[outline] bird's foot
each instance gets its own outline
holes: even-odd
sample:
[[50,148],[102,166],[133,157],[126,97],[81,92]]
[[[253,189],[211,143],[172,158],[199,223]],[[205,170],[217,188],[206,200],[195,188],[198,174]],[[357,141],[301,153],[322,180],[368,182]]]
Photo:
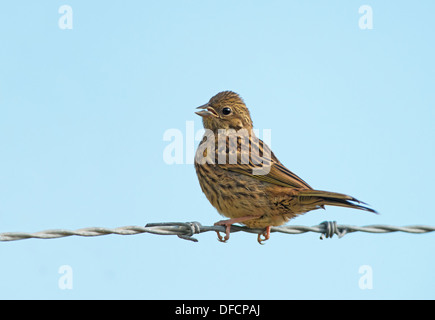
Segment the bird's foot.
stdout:
[[225,224],[226,221],[224,220],[222,221],[217,222],[213,225],[217,226],[218,225],[224,225],[226,227],[225,230],[225,235],[223,238],[219,231],[216,231],[218,238],[219,241],[224,243],[228,240],[230,236],[230,232],[231,224]]
[[213,224],[216,226],[221,225],[225,226],[225,235],[223,238],[219,231],[216,231],[218,238],[219,241],[224,243],[228,240],[230,236],[231,226],[232,224],[241,222],[253,219],[258,218],[257,216],[245,216],[247,217],[232,218],[234,219],[224,220],[219,221]]
[[[264,232],[259,234],[258,235],[258,239],[257,239],[259,244],[263,245],[265,243],[262,243],[270,238],[270,230],[271,226],[267,226]],[[264,236],[264,238],[260,237],[263,236]]]

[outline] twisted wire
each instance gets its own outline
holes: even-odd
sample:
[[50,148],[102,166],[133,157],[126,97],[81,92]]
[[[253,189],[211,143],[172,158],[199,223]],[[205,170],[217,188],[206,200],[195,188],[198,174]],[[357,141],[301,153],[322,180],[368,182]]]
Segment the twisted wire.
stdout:
[[[225,232],[225,226],[203,226],[198,222],[166,222],[164,223],[149,223],[145,227],[137,226],[128,226],[113,228],[93,227],[74,230],[56,229],[37,232],[33,233],[17,232],[10,232],[0,233],[0,241],[11,241],[35,238],[38,239],[52,239],[73,236],[92,237],[112,234],[123,235],[134,235],[144,233],[148,233],[160,235],[177,235],[179,238],[196,242],[199,241],[192,235],[212,231]],[[320,233],[320,239],[331,238],[336,235],[340,238],[349,233],[355,232],[376,233],[387,233],[400,232],[416,234],[421,234],[435,231],[435,226],[420,225],[406,226],[376,225],[361,226],[343,225],[339,225],[334,221],[326,221],[314,226],[301,226],[295,225],[276,227],[271,227],[271,232],[275,232],[289,234],[300,234],[309,232]],[[263,233],[264,229],[253,229],[242,226],[232,225],[231,232]]]

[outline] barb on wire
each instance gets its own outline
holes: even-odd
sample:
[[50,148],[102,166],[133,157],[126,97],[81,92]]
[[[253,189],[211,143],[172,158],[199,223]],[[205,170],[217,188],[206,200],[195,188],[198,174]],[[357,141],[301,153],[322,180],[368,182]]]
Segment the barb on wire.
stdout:
[[[55,229],[32,233],[18,232],[10,232],[0,233],[0,241],[10,241],[34,238],[41,239],[51,239],[72,236],[92,237],[112,234],[123,235],[134,235],[144,233],[149,233],[161,235],[176,235],[180,238],[196,242],[199,241],[193,235],[206,232],[213,231],[225,232],[225,226],[203,226],[198,222],[168,222],[164,223],[149,223],[145,227],[137,226],[127,226],[115,228],[109,228],[95,227],[73,230]],[[321,233],[320,239],[331,238],[336,235],[340,238],[349,233],[355,232],[378,233],[384,233],[401,232],[418,234],[434,232],[435,226],[420,225],[397,227],[399,226],[381,225],[358,226],[344,225],[339,225],[334,221],[325,221],[318,225],[314,226],[299,226],[295,225],[276,227],[271,227],[271,232],[276,232],[290,234],[300,234],[308,232]],[[230,232],[234,232],[263,233],[264,229],[253,229],[241,226],[233,225]]]

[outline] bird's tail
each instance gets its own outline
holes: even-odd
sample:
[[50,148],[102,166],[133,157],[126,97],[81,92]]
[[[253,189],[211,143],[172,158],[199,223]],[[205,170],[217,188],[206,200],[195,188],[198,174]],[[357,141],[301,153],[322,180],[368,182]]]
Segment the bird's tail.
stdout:
[[323,208],[325,204],[326,205],[345,207],[357,209],[372,212],[378,214],[378,212],[370,208],[365,206],[367,204],[351,196],[339,193],[317,190],[305,189],[307,190],[301,190],[298,195],[301,203],[307,202],[316,202],[317,205]]

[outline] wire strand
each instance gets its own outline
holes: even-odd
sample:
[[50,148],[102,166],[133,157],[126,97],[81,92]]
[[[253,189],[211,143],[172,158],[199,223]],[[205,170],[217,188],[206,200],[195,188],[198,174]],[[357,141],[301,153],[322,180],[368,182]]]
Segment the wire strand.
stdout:
[[[133,235],[147,233],[162,235],[176,235],[183,239],[197,242],[198,240],[192,235],[212,231],[225,232],[225,226],[203,226],[198,222],[166,222],[164,223],[149,223],[145,227],[137,226],[127,226],[115,228],[92,227],[73,230],[58,229],[48,230],[33,233],[17,232],[10,232],[0,233],[0,241],[11,241],[27,239],[52,239],[73,236],[92,237],[112,234],[123,235]],[[339,225],[334,221],[325,221],[320,224],[315,226],[301,226],[295,225],[276,227],[271,227],[271,232],[275,232],[289,234],[300,234],[309,232],[320,233],[320,239],[331,238],[336,235],[340,238],[349,233],[355,232],[376,233],[387,233],[400,232],[416,234],[421,234],[435,231],[435,226],[419,225],[406,226],[376,225],[361,226],[343,225]],[[242,226],[233,225],[230,232],[245,232],[258,234],[265,231],[262,229],[253,229]]]

